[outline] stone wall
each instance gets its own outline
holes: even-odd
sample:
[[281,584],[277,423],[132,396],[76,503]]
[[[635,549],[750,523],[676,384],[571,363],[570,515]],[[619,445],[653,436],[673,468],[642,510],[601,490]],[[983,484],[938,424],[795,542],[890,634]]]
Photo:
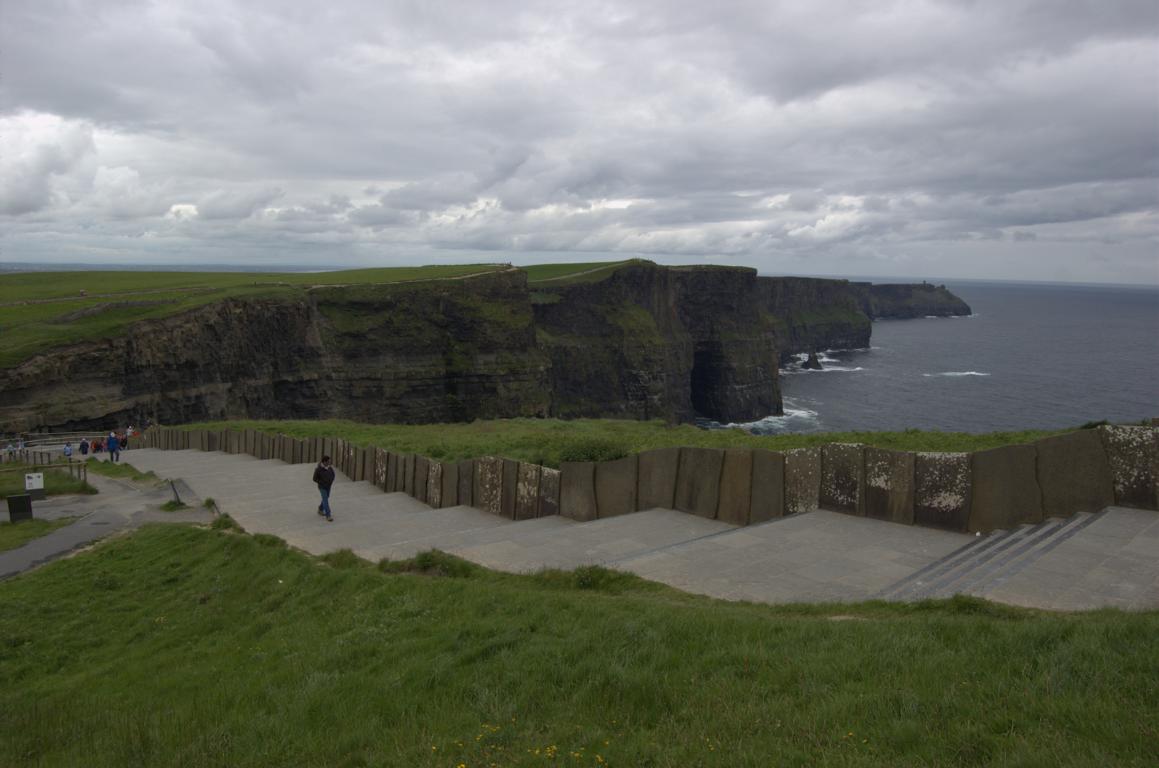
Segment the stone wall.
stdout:
[[138,444],[168,450],[217,450],[294,463],[315,463],[326,453],[350,480],[370,482],[387,493],[403,492],[433,507],[471,506],[515,521],[558,514],[583,522],[655,508],[669,508],[742,526],[820,508],[895,522],[966,532],[987,532],[1100,509],[1113,504],[1159,510],[1159,427],[1104,426],[1046,438],[1033,444],[1005,446],[973,453],[917,453],[841,443],[781,452],[754,449],[663,448],[606,462],[564,462],[559,470],[497,457],[448,462],[325,438],[298,439],[246,430],[207,431],[156,427],[145,432]]

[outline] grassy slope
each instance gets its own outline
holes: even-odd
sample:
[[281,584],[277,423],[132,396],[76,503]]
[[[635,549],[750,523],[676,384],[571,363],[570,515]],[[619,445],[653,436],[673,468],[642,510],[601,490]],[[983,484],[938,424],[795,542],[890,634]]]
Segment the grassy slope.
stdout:
[[520,268],[528,275],[528,284],[543,283],[549,286],[555,286],[578,282],[593,282],[604,279],[619,267],[640,260],[621,260],[623,261],[532,265]]
[[[0,366],[9,366],[53,346],[118,335],[134,322],[168,316],[231,297],[290,296],[311,286],[375,284],[461,276],[505,268],[501,265],[444,265],[311,273],[120,272],[114,271],[20,273],[0,276],[0,329],[3,333],[0,349]],[[51,303],[17,304],[13,302],[51,300]],[[80,298],[81,290],[87,291],[88,298]]]
[[419,453],[435,459],[461,459],[493,454],[557,467],[560,460],[607,459],[653,448],[675,446],[748,447],[778,450],[819,445],[831,442],[858,442],[886,448],[923,451],[972,451],[1009,444],[1029,442],[1056,432],[1038,431],[1002,432],[983,434],[949,433],[910,430],[902,432],[858,432],[756,436],[737,430],[704,430],[688,425],[672,426],[659,421],[514,419],[423,425],[367,424],[349,421],[250,421],[216,422],[188,425],[181,428],[236,429],[250,428],[297,437],[340,437],[360,446],[373,445],[395,451]]
[[49,521],[38,518],[14,524],[7,521],[0,521],[0,552],[17,548],[30,541],[48,534],[75,521],[77,517],[68,517]]
[[[80,494],[91,494],[96,493],[96,489],[77,478],[69,476],[67,472],[56,470],[46,470],[45,475],[45,495]],[[17,462],[0,464],[0,500],[12,495],[25,493],[24,486],[24,473],[32,470],[31,466]]]
[[326,567],[272,538],[177,526],[156,526],[0,585],[0,764],[51,766],[375,766],[598,765],[622,766],[875,765],[1151,765],[1159,736],[1159,679],[1155,675],[1159,614],[1039,615],[966,600],[935,604],[777,608],[710,601],[603,571],[516,577],[462,567],[468,578],[386,574],[339,554]]

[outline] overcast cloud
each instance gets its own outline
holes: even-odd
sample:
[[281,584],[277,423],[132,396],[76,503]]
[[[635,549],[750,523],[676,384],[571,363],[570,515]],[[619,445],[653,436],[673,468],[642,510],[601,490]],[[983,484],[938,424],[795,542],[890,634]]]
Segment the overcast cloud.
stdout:
[[709,262],[754,265],[765,273],[999,278],[1159,283],[1159,5],[1154,1],[767,2],[380,2],[302,3],[268,0],[135,1],[6,0],[0,13],[0,212],[2,261],[350,265],[481,261],[573,261],[639,255],[666,263]]

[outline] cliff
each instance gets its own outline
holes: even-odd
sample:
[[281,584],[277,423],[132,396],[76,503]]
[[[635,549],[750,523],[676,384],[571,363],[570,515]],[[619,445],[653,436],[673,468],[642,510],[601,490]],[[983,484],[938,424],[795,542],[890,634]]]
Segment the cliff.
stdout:
[[374,422],[423,423],[524,416],[607,417],[685,421],[700,415],[724,422],[746,421],[781,412],[777,359],[795,352],[869,346],[870,323],[866,310],[927,314],[957,309],[947,302],[933,312],[925,297],[945,289],[893,286],[882,292],[837,280],[758,277],[753,269],[725,267],[663,267],[641,260],[590,278],[528,284],[527,273],[514,269],[459,279],[313,288],[276,297],[232,298],[169,317],[138,322],[116,337],[55,348],[0,371],[0,430],[95,428],[128,423],[253,418],[345,418]]
[[931,316],[967,316],[972,314],[972,308],[942,285],[935,285],[923,282],[919,284],[886,284],[852,283],[852,287],[856,292],[860,308],[872,319],[907,319]]

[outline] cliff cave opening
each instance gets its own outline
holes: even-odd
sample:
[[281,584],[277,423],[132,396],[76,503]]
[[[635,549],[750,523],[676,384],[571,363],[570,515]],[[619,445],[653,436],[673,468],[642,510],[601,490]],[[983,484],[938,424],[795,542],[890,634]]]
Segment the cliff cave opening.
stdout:
[[699,349],[694,352],[693,363],[690,375],[690,397],[692,407],[696,414],[708,418],[719,420],[721,416],[721,409],[717,394],[718,376],[718,356],[712,349]]

